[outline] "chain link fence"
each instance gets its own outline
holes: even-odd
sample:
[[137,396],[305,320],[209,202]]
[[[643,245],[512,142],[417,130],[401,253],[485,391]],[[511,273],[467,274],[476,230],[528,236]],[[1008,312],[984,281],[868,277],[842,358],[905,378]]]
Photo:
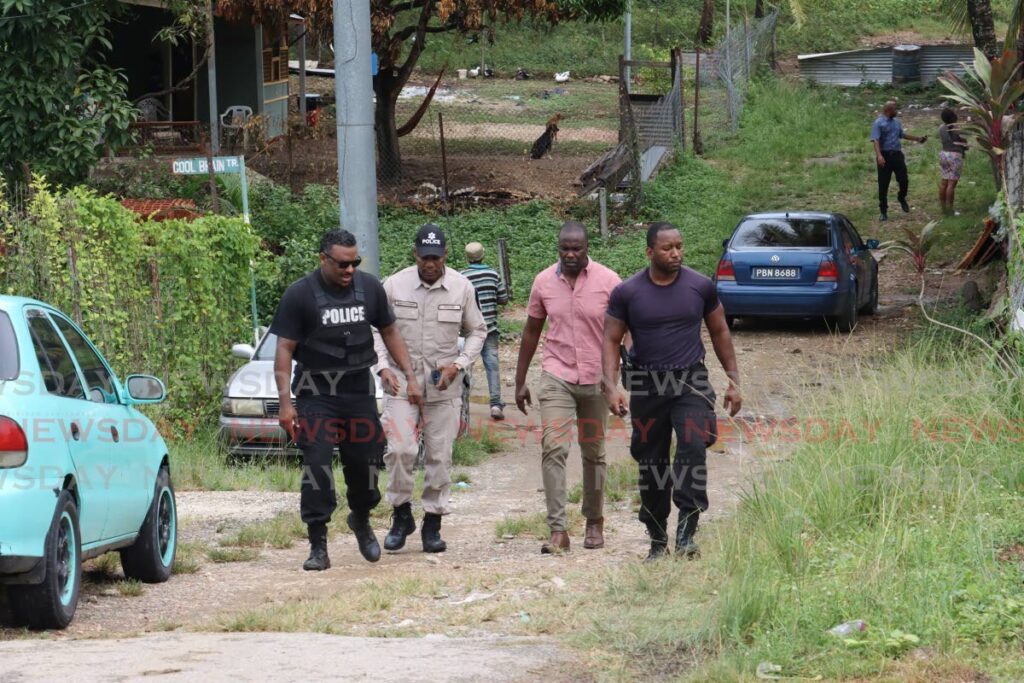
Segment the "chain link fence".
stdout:
[[751,77],[759,65],[768,63],[773,55],[775,31],[778,17],[778,9],[759,20],[751,23],[745,17],[741,25],[731,29],[719,44],[716,50],[717,59],[715,64],[718,77],[727,93],[729,119],[731,130],[735,131],[738,127],[745,93]]
[[[472,76],[469,70],[446,72],[418,123],[398,139],[398,156],[378,153],[378,191],[386,203],[443,209],[469,205],[515,203],[534,198],[562,200],[577,196],[579,175],[596,159],[618,144],[620,119],[617,81],[612,65],[608,75],[584,78],[568,75],[522,78]],[[314,126],[307,126],[293,113],[292,140],[277,142],[252,162],[255,169],[295,189],[311,183],[333,184],[337,182],[333,79],[307,78],[307,89],[323,93]],[[414,77],[399,96],[396,107],[396,126],[400,131],[419,111],[438,75],[422,74]]]

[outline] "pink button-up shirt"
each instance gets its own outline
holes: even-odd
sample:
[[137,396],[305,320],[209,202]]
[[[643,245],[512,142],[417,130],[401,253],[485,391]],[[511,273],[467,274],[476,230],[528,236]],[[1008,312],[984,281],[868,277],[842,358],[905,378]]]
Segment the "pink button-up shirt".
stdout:
[[536,275],[530,295],[527,312],[530,317],[548,320],[548,325],[543,348],[542,369],[571,384],[598,384],[602,376],[602,349],[604,320],[610,293],[621,281],[620,275],[591,259],[571,288],[561,271],[560,261]]

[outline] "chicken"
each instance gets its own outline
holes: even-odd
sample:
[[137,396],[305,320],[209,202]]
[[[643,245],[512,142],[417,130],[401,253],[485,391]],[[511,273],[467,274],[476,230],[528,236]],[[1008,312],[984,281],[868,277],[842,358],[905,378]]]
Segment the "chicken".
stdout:
[[570,71],[566,71],[564,72],[554,73],[554,80],[559,83],[569,82],[570,78]]
[[479,67],[476,67],[469,69],[468,72],[469,77],[473,78],[477,78],[478,77],[480,72],[480,68]]

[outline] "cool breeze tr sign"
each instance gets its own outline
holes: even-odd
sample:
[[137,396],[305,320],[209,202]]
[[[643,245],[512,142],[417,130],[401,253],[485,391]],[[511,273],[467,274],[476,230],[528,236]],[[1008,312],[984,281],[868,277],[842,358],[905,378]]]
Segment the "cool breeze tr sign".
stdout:
[[[209,167],[207,158],[196,158],[176,159],[172,161],[172,170],[173,174],[194,175],[209,174]],[[213,157],[213,173],[241,173],[243,167],[238,156],[234,156]]]
[[[243,156],[221,156],[212,158],[213,174],[239,174],[242,206],[242,217],[246,225],[250,224],[247,181]],[[210,163],[206,157],[175,159],[171,161],[173,174],[190,175],[205,175],[210,173]],[[260,339],[256,298],[255,278],[254,271],[250,263],[250,299],[254,338],[254,342],[258,347]]]

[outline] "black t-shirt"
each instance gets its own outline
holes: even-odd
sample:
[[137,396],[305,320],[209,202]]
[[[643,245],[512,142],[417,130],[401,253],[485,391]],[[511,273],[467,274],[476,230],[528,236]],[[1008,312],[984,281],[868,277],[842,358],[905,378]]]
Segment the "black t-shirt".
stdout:
[[606,315],[626,323],[632,336],[635,361],[642,367],[654,370],[668,370],[683,369],[704,360],[705,351],[701,337],[701,325],[704,318],[718,307],[719,303],[714,283],[707,277],[687,267],[683,267],[674,281],[667,285],[656,285],[650,278],[649,269],[642,270],[617,286],[610,296]]
[[[339,373],[323,371],[338,366],[337,358],[304,348],[301,352],[302,360],[297,359],[292,387],[296,395],[329,395],[373,393],[372,384],[368,370],[346,373],[339,378]],[[313,289],[305,277],[291,284],[283,294],[269,331],[282,338],[298,341],[297,355],[302,346],[302,342],[319,328],[320,312]],[[357,272],[364,294],[365,321],[379,330],[388,327],[396,321],[382,285],[377,278],[367,273]],[[330,302],[341,308],[355,304],[355,287],[338,288],[326,281],[318,270],[315,274]]]

